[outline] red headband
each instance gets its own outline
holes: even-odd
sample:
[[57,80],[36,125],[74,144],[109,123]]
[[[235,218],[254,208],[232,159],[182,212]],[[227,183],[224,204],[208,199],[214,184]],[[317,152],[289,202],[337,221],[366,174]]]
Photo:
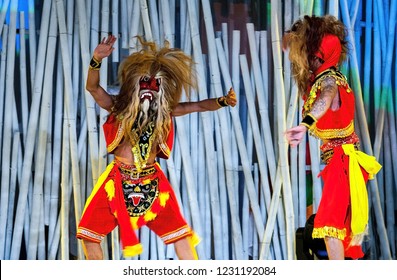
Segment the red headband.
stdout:
[[315,55],[323,60],[324,62],[317,70],[315,74],[316,75],[329,68],[333,66],[337,67],[340,58],[341,52],[342,50],[340,41],[338,37],[334,35],[328,34],[323,37],[320,47],[318,51]]

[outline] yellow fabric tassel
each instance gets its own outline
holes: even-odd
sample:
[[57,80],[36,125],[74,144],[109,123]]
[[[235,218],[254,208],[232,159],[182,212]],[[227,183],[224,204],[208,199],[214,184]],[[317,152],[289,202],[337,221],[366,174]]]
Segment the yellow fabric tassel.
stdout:
[[355,149],[353,144],[344,144],[342,147],[345,154],[349,156],[349,177],[351,201],[352,218],[351,223],[352,232],[353,236],[363,234],[366,232],[366,228],[368,221],[368,199],[366,185],[361,171],[360,166],[364,168],[369,175],[369,179],[373,179],[375,174],[378,173],[382,166],[377,162],[375,158]]
[[132,257],[142,253],[143,252],[143,248],[142,244],[137,244],[133,246],[126,246],[123,250],[123,255],[126,257]]
[[200,242],[200,240],[199,236],[195,233],[194,232],[192,236],[188,236],[187,239],[190,246],[195,260],[198,260],[198,256],[197,252],[195,248]]

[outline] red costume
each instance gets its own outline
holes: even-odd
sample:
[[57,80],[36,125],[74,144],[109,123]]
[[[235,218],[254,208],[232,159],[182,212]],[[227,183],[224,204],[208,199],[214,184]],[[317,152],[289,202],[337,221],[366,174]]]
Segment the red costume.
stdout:
[[[173,243],[188,236],[192,246],[198,245],[199,239],[186,222],[181,213],[172,187],[157,162],[137,172],[135,166],[124,164],[114,159],[100,177],[86,204],[77,232],[77,237],[100,243],[115,227],[119,226],[124,256],[133,256],[142,253],[142,247],[134,231],[145,224],[167,244]],[[103,127],[106,138],[108,152],[112,152],[120,142],[123,137],[123,129],[112,113]],[[173,131],[171,130],[167,142],[159,146],[159,157],[168,158],[173,144]]]
[[359,151],[359,139],[354,130],[354,95],[346,79],[336,68],[340,57],[341,47],[338,37],[331,35],[325,35],[321,44],[320,49],[316,55],[324,61],[322,65],[316,72],[309,90],[304,99],[303,115],[309,114],[313,104],[321,91],[321,82],[328,77],[334,78],[338,87],[340,102],[340,108],[334,111],[330,109],[316,122],[310,130],[311,134],[325,142],[321,147],[323,161],[327,164],[323,171],[318,175],[322,177],[324,183],[322,196],[314,222],[313,238],[335,237],[343,241],[345,252],[345,257],[350,257],[354,259],[363,257],[361,246],[366,230],[368,219],[368,209],[367,192],[365,183],[377,173],[381,167],[374,157],[365,154]]

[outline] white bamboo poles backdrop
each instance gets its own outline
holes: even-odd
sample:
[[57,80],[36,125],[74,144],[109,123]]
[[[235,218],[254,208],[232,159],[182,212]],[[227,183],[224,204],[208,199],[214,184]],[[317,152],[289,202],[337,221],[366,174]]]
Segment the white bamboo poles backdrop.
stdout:
[[[112,158],[107,155],[101,128],[106,113],[99,109],[84,88],[92,49],[110,32],[119,36],[112,56],[105,60],[101,69],[101,85],[111,91],[118,91],[115,82],[117,66],[124,56],[139,49],[135,36],[140,35],[161,45],[165,39],[194,57],[199,80],[199,91],[190,93],[193,100],[224,95],[231,86],[235,89],[239,100],[237,107],[176,118],[176,139],[171,159],[159,160],[174,188],[186,219],[203,239],[197,248],[200,259],[295,259],[295,230],[306,222],[306,168],[312,172],[314,211],[321,195],[321,180],[316,176],[321,169],[318,150],[319,142],[308,138],[312,165],[306,167],[304,143],[297,149],[289,149],[283,135],[284,130],[298,122],[301,102],[291,77],[287,53],[281,54],[280,40],[283,31],[302,14],[335,14],[348,26],[350,43],[353,47],[349,62],[344,67],[357,97],[357,128],[365,151],[378,157],[384,168],[368,186],[371,204],[370,238],[365,245],[372,259],[396,259],[395,208],[397,168],[391,157],[396,151],[396,74],[396,1],[346,1],[295,1],[270,1],[271,14],[267,30],[262,30],[248,21],[244,30],[231,30],[226,22],[221,24],[221,30],[215,30],[210,0],[135,0],[103,1],[44,0],[40,10],[35,10],[34,0],[28,0],[28,10],[18,13],[18,0],[2,0],[0,12],[1,51],[0,68],[1,162],[0,233],[0,259],[84,259],[81,244],[75,237],[75,230],[86,199],[101,172]],[[145,252],[133,259],[175,259],[173,246],[166,246],[150,231],[143,227],[138,233]],[[117,229],[102,243],[106,259],[122,259]],[[247,42],[249,51],[244,54],[240,49],[241,41]]]

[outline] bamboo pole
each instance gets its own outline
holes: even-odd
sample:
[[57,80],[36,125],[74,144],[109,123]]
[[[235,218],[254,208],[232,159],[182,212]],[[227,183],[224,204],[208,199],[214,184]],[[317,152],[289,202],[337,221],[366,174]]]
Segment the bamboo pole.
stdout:
[[2,6],[0,12],[0,35],[1,35],[3,31],[4,23],[6,15],[10,2],[10,0],[4,0],[4,3],[3,1]]
[[332,15],[333,15],[338,18],[339,16],[339,10],[338,8],[339,4],[339,0],[330,0],[328,3],[328,13]]
[[[1,51],[0,58],[0,116],[3,116],[5,108],[5,86],[7,58],[7,51],[8,39],[7,41],[8,33],[8,27],[6,24],[4,27],[4,32],[2,33],[2,37],[3,47]],[[0,155],[2,155],[3,145],[3,133],[0,133]],[[0,128],[2,132],[4,128],[4,122],[2,117],[0,124]]]
[[223,47],[224,45],[225,54],[228,64],[229,62],[229,54],[228,37],[228,28],[227,23],[222,23],[221,27],[222,29],[221,33],[222,43]]
[[120,41],[119,46],[121,46],[122,49],[128,49],[129,36],[128,29],[128,24],[126,24],[128,21],[128,11],[127,0],[120,0],[120,14],[121,22],[124,24],[121,24],[121,33],[120,37],[121,43]]
[[[174,19],[176,18],[175,11],[176,5],[176,0],[168,0],[169,2],[168,6],[169,8],[169,14],[168,14],[170,19]],[[175,26],[176,22],[177,21],[173,20],[169,23],[171,24],[171,30],[175,41]],[[165,15],[167,14],[163,14],[163,16]],[[180,2],[179,0],[178,2]]]
[[138,50],[137,46],[136,45],[137,39],[135,38],[138,34],[139,27],[140,21],[140,10],[139,3],[138,1],[134,1],[132,5],[133,5],[132,9],[133,7],[132,13],[130,19],[129,38],[129,52],[130,54]]
[[373,123],[372,115],[370,108],[370,76],[372,65],[371,61],[372,45],[372,6],[373,0],[368,0],[366,6],[366,13],[365,32],[364,61],[363,85],[363,98],[365,113],[368,119],[369,124]]
[[146,0],[140,0],[140,8],[142,19],[145,35],[147,41],[153,41],[152,29],[150,23],[149,17],[148,8]]
[[[28,119],[29,110],[28,107],[28,91],[27,87],[26,56],[25,30],[25,14],[22,10],[20,13],[20,51],[20,92],[21,96],[20,100],[21,104],[21,108],[20,110],[22,114],[22,135],[26,136],[25,132],[27,131]],[[26,138],[24,137],[24,143],[26,142]]]
[[[50,211],[48,235],[49,244],[53,244],[53,241],[56,237],[55,233],[57,224],[60,225],[57,221],[59,216],[59,209],[58,205],[59,197],[60,168],[61,164],[61,150],[62,128],[63,106],[63,80],[62,78],[63,74],[62,67],[61,63],[57,63],[56,76],[55,104],[54,113],[54,121],[53,140],[52,138],[53,146],[53,158],[58,160],[52,160],[52,176],[50,207],[49,213]],[[61,62],[61,55],[62,54],[58,53],[57,62]],[[49,245],[49,249],[48,255],[51,255],[50,252],[51,249]]]
[[36,71],[35,67],[36,65],[37,49],[36,32],[35,15],[35,11],[34,0],[28,0],[28,4],[29,14],[28,18],[29,20],[29,47],[30,61],[30,65],[34,67],[30,67],[30,76],[32,91],[34,91],[34,84]]
[[[158,33],[160,38],[161,38],[159,43],[161,47],[162,46],[163,46],[165,38],[164,24],[160,24],[155,28],[159,29],[155,32]],[[158,1],[158,18],[159,22],[163,22],[163,18],[164,16],[162,11],[163,11],[162,5],[164,5],[164,1]],[[168,15],[167,16],[168,18]]]
[[[90,34],[90,41],[89,39],[90,45],[90,51],[92,52],[97,45],[97,42],[103,38],[99,38],[100,27],[99,23],[100,15],[100,5],[101,1],[92,1],[91,10],[90,31],[89,36]],[[79,8],[78,11],[80,14],[80,8],[82,8],[84,3],[83,1],[78,1]],[[85,17],[83,15],[79,14],[80,20]]]
[[[43,203],[43,189],[44,173],[46,162],[47,140],[48,138],[49,116],[51,112],[51,107],[52,81],[53,83],[52,75],[54,67],[54,63],[56,44],[57,27],[56,20],[56,11],[54,6],[52,6],[49,34],[45,64],[43,88],[39,120],[37,152],[35,170],[32,208],[31,217],[32,222],[29,233],[29,240],[27,252],[27,259],[36,259],[38,242],[40,227],[39,220],[44,206]],[[40,230],[44,230],[44,226],[43,228]]]
[[[72,75],[72,83],[73,99],[74,103],[73,105],[76,109],[75,113],[77,119],[77,115],[79,115],[80,106],[81,102],[80,98],[81,94],[81,89],[80,85],[81,85],[79,77],[81,76],[80,71],[80,63],[76,63],[80,61],[79,38],[78,17],[75,17],[74,24],[74,30],[76,31],[71,30],[73,37],[72,35],[71,41],[73,42],[71,48],[70,47],[72,63],[71,67]],[[81,126],[81,121],[79,121],[78,126]],[[84,114],[81,116],[84,117]]]
[[[290,74],[291,73],[291,69],[288,57],[289,53],[288,51],[284,51],[283,56],[283,66],[285,70],[284,79],[285,92],[286,96],[286,100],[290,100],[291,99],[289,95],[290,95],[292,91],[291,89],[293,84],[293,80]],[[293,9],[289,8],[292,6],[291,0],[287,0],[285,3],[285,7],[289,7],[285,9],[284,18],[283,18],[285,29],[292,25],[294,17],[293,14]]]
[[[112,24],[111,26],[112,30],[112,34],[117,37],[119,37],[119,23],[118,25],[120,11],[119,8],[119,1],[111,1],[111,16]],[[114,46],[115,51],[112,52],[112,62],[119,62],[119,53],[120,43],[117,39],[114,43],[113,48]]]
[[293,207],[290,180],[288,168],[288,164],[287,145],[286,140],[283,136],[285,129],[286,131],[285,112],[285,103],[283,91],[281,58],[280,49],[281,51],[280,40],[280,35],[276,32],[278,25],[278,17],[272,17],[272,31],[274,60],[275,68],[279,68],[279,74],[275,73],[276,81],[278,91],[277,95],[278,113],[278,118],[283,120],[282,125],[279,126],[278,134],[279,136],[279,150],[280,156],[279,167],[281,171],[283,179],[283,184],[284,202],[287,230],[287,258],[290,260],[295,259],[295,229]]
[[[52,169],[52,161],[55,160],[52,153],[52,141],[53,137],[52,132],[53,134],[52,126],[53,128],[53,122],[51,117],[48,123],[48,127],[47,129],[48,133],[48,137],[46,145],[46,153],[44,177],[43,186],[43,206],[42,210],[43,214],[43,225],[48,227],[50,216],[51,199]],[[40,230],[40,242],[39,240],[40,249],[45,257],[45,244],[42,243],[41,240],[43,236],[48,234],[44,234],[44,230]],[[51,106],[51,115],[54,114],[53,110],[53,106]],[[42,251],[42,247],[44,244],[44,248]],[[47,236],[46,238],[47,242]],[[51,98],[52,100],[52,95]]]
[[[61,195],[60,200],[61,204],[60,209],[60,256],[62,260],[69,260],[69,224],[70,202],[70,196],[69,198],[70,188],[69,176],[70,170],[70,157],[69,132],[67,119],[67,114],[65,114],[63,118],[62,126],[63,130],[62,137],[62,148],[61,181]],[[66,105],[67,104],[63,103],[65,113],[67,110]],[[64,95],[64,99],[66,98]]]
[[[213,184],[212,181],[208,177],[205,181],[205,176],[208,172],[204,162],[200,166],[200,170],[197,176],[195,177],[199,179],[199,184],[196,184],[196,186],[205,186],[205,189],[203,197],[203,204],[200,203],[201,209],[203,226],[204,234],[204,246],[205,254],[209,260],[212,253],[211,246],[211,241],[212,235],[211,237],[212,220],[211,203],[216,203],[219,218],[217,220],[221,221],[219,205],[219,194],[217,201],[213,201],[210,197],[210,189]],[[216,236],[220,239],[213,241],[221,245],[220,241],[222,234],[220,223],[219,225],[213,225],[221,232]],[[219,255],[218,259],[222,259],[221,251],[215,249],[215,255]],[[204,141],[200,141],[200,146],[204,154]],[[216,151],[213,164],[217,165],[216,156]],[[202,185],[200,185],[200,181],[204,181]],[[218,190],[218,183],[217,187],[213,189]],[[205,138],[202,134],[200,138]],[[217,168],[215,172],[217,175]]]
[[[238,149],[232,149],[231,159],[232,169],[233,167],[234,181],[236,182],[236,186],[240,186],[239,181],[240,181],[239,174],[239,160]],[[228,40],[229,37],[228,34],[227,24],[224,24],[222,30],[222,39],[223,50],[225,50],[225,54],[224,56],[229,67],[231,66],[229,51],[230,48]],[[237,145],[236,137],[235,136],[232,132],[230,142],[231,140],[231,147],[236,147]],[[230,121],[230,128],[233,132],[235,129],[232,121]],[[237,47],[236,50],[231,50],[237,52],[237,59],[238,57],[238,53],[239,47]],[[239,106],[235,105],[237,106],[236,110],[238,110]],[[236,96],[237,100],[240,98]],[[229,72],[232,71],[230,68]],[[227,34],[223,35],[225,33]]]
[[[386,229],[389,240],[393,240],[395,236],[395,232],[394,227],[395,227],[394,202],[393,187],[392,162],[391,151],[390,153],[391,140],[390,135],[386,135],[383,137],[384,155],[384,166],[383,166],[385,174],[385,215]],[[385,131],[390,131],[390,117],[388,113],[385,119]],[[395,258],[395,251],[396,247],[394,242],[390,242],[390,246],[391,254],[392,258]]]
[[[301,199],[300,206],[300,226],[302,226],[303,227],[306,223],[308,217],[307,212],[307,196],[306,198],[307,190],[307,184],[306,165],[307,167],[306,161],[306,157],[305,155],[307,151],[306,146],[307,148],[307,139],[308,135],[304,137],[301,143],[298,148],[298,153],[299,161],[298,159],[299,180],[299,184],[300,194],[299,198]],[[301,97],[298,103],[300,108],[302,108],[303,104],[303,99],[302,101]],[[301,114],[298,118],[299,122],[300,122],[302,118]],[[297,88],[295,92],[298,92]],[[313,189],[312,192],[313,194]]]
[[[233,137],[232,147],[235,147],[239,145],[238,138],[241,137],[239,141],[243,141],[241,138],[243,138],[241,129],[242,129],[239,117],[236,116],[233,118],[234,111],[239,112],[242,107],[240,104],[240,72],[239,57],[241,40],[240,37],[240,31],[234,30],[232,34],[232,53],[230,59],[228,59],[226,53],[222,55],[221,51],[226,48],[227,44],[224,48],[218,48],[218,56],[221,62],[220,64],[222,72],[223,77],[227,77],[226,83],[233,86],[235,90],[236,95],[237,103],[234,110],[232,110],[232,127],[234,132]],[[234,161],[233,164],[234,168],[234,179],[236,187],[240,186],[239,171],[239,149],[232,149],[233,153],[232,157]],[[228,71],[224,70],[227,66],[222,63],[226,61],[229,62],[227,65],[231,66],[230,75]],[[234,118],[238,119],[237,121],[240,125],[236,126]],[[249,168],[248,162],[246,168]],[[224,56],[227,59],[223,59]],[[236,135],[239,134],[239,136]],[[248,172],[248,170],[245,171]]]
[[[221,219],[221,232],[222,230],[221,240],[217,240],[214,244],[214,248],[218,248],[218,250],[222,250],[221,254],[220,252],[221,259],[228,259],[230,252],[229,250],[230,238],[229,239],[230,234],[228,224],[228,204],[226,195],[220,195],[219,198],[220,213]],[[220,194],[226,194],[227,192],[225,173],[224,172],[225,168],[224,157],[222,151],[222,144],[221,137],[219,129],[215,129],[216,137],[216,144],[218,168],[218,181],[219,185],[218,188]],[[215,115],[215,123],[216,121],[215,127],[219,127],[219,118]],[[220,244],[220,248],[216,246]]]
[[[86,110],[86,116],[88,135],[88,139],[91,163],[92,172],[93,176],[93,180],[92,184],[95,185],[96,182],[99,175],[96,162],[98,162],[99,153],[98,142],[98,128],[96,119],[95,102],[92,96],[88,92],[84,91]],[[88,67],[91,56],[90,54],[89,35],[87,31],[88,22],[85,12],[86,8],[83,1],[77,1],[77,8],[79,20],[80,50],[81,50],[82,66],[83,81],[86,81],[88,73]],[[93,19],[96,17],[94,15]],[[95,40],[92,44],[94,44]]]
[[189,21],[187,13],[187,5],[186,1],[181,1],[180,4],[180,23],[181,21],[180,30],[180,36],[181,46],[185,46],[185,44],[191,44],[190,35],[191,34],[190,31]]
[[69,56],[72,58],[73,41],[73,35],[74,15],[74,10],[73,12],[74,1],[66,1],[66,3],[64,3],[65,15],[65,21],[68,39],[67,41],[68,41]]
[[45,242],[44,223],[44,206],[43,208],[42,206],[41,211],[39,218],[39,223],[42,227],[44,229],[40,231],[39,234],[38,241],[38,245],[37,260],[45,260],[46,258],[46,247]]
[[382,65],[382,58],[384,51],[382,51],[382,46],[380,37],[379,16],[376,6],[374,6],[374,24],[373,22],[374,28],[374,49],[378,50],[378,55],[374,57],[374,67],[379,71],[374,71],[373,85],[375,94],[374,95],[374,123],[376,124],[380,115],[379,111],[380,109],[380,103],[382,87],[381,85],[383,68]]
[[[12,142],[13,130],[13,112],[15,104],[14,95],[14,83],[15,51],[16,27],[17,7],[18,5],[17,1],[12,1],[10,7],[10,20],[7,41],[6,73],[8,73],[5,80],[4,119],[3,135],[2,158],[1,190],[0,207],[0,223],[1,227],[0,232],[0,248],[4,248],[5,240],[6,221],[8,208],[10,173]],[[4,249],[0,250],[0,259],[4,259]]]
[[[249,243],[252,239],[257,233],[255,229],[254,223],[252,222],[251,215],[249,215],[249,196],[246,184],[244,184],[242,203],[242,206],[238,208],[241,209],[242,215],[242,219],[241,223],[245,225],[250,225],[243,228],[242,232],[243,240],[243,258],[248,260],[248,249]],[[252,162],[254,152],[255,148],[252,129],[251,121],[249,115],[246,121],[246,139],[245,139],[249,161],[248,161],[247,165],[254,166]],[[219,52],[218,50],[220,58],[222,50],[219,42],[218,46]],[[254,186],[255,184],[255,178],[253,174]],[[235,195],[238,195],[239,190],[237,190]],[[226,56],[226,53],[224,52],[222,57]],[[257,169],[257,165],[255,162],[255,166]],[[223,67],[221,67],[221,70],[223,70]],[[247,230],[252,229],[254,230]]]
[[[12,236],[14,215],[14,211],[15,207],[14,202],[13,204],[16,195],[17,183],[17,168],[18,162],[20,158],[21,150],[22,145],[20,145],[20,133],[16,132],[13,136],[12,155],[12,160],[10,168],[10,184],[8,194],[3,192],[3,195],[8,196],[8,203],[7,201],[8,206],[7,221],[4,227],[6,231],[5,235],[4,258],[5,260],[10,259],[10,251],[12,240]],[[3,34],[7,34],[9,30],[4,30]]]
[[320,157],[320,145],[319,140],[313,137],[308,137],[309,143],[310,156],[311,168],[312,181],[313,191],[313,211],[316,212],[318,208],[321,199],[322,193],[322,184],[321,177],[317,177],[320,172],[320,166],[321,162]]
[[173,31],[169,15],[170,15],[170,10],[169,0],[165,0],[161,1],[161,11],[164,29],[164,40],[170,41],[172,45],[170,46],[174,46],[175,36],[174,38],[175,34],[174,35]]
[[[395,240],[395,228],[394,230],[395,222],[395,213],[390,211],[395,207],[396,203],[396,197],[392,195],[397,189],[396,179],[397,177],[397,167],[395,164],[391,164],[391,169],[392,175],[390,179],[392,180],[390,184],[386,183],[386,187],[391,198],[387,198],[390,202],[390,207],[388,212],[392,214],[387,216],[388,223],[388,228],[390,229],[389,240]],[[396,112],[395,107],[393,103],[393,99],[391,94],[389,94],[388,109],[389,107],[388,113],[389,129],[390,147],[389,151],[390,151],[389,155],[395,155],[397,148],[397,139],[396,132],[397,130],[396,125],[396,121],[394,117]],[[393,259],[396,259],[397,251],[395,242],[390,242],[392,249],[392,255]],[[394,185],[394,190],[392,189]]]

